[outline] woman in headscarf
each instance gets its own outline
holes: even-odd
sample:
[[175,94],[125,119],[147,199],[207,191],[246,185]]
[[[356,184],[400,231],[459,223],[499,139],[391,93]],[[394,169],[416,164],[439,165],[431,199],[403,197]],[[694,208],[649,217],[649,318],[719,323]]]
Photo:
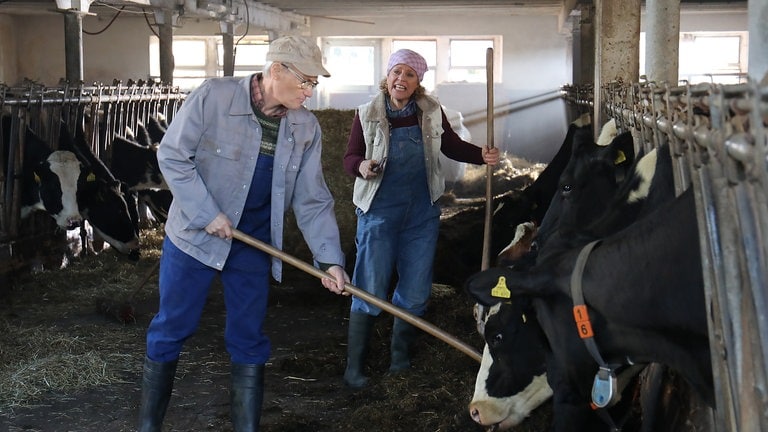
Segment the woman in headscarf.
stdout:
[[[445,182],[439,161],[440,152],[454,160],[476,164],[496,164],[499,160],[499,149],[476,146],[461,139],[452,128],[437,99],[428,95],[421,83],[428,68],[425,58],[412,50],[402,49],[390,55],[386,78],[380,82],[380,93],[371,101],[357,108],[344,159],[344,168],[351,175],[356,177],[353,195],[358,219],[356,237],[357,253],[352,284],[384,300],[388,297],[391,277],[396,270],[397,281],[392,298],[392,304],[416,316],[423,316],[432,288],[433,263],[439,228],[440,208],[437,201],[444,192]],[[353,296],[349,322],[347,364],[343,379],[348,387],[357,388],[366,386],[368,381],[363,370],[373,324],[381,309]],[[416,328],[399,318],[395,318],[391,343],[390,372],[398,372],[410,368],[410,349],[416,334]]]

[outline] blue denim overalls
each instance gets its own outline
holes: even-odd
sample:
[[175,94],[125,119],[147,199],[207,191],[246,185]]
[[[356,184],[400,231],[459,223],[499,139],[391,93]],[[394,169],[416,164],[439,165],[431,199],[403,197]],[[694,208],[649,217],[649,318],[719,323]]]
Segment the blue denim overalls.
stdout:
[[[225,343],[233,363],[248,364],[263,364],[268,360],[271,348],[269,340],[261,330],[266,313],[270,276],[270,255],[234,239],[225,265],[221,272],[204,265],[180,250],[166,237],[164,242],[159,275],[160,305],[159,312],[153,319],[147,331],[147,356],[152,360],[162,362],[177,360],[184,342],[195,332],[214,277],[218,274],[223,285],[226,314]],[[272,172],[274,157],[260,153],[241,219],[236,227],[245,233],[265,242],[270,243],[270,219]]]
[[[438,235],[440,210],[439,205],[432,203],[427,182],[422,133],[418,125],[391,129],[389,150],[381,184],[367,213],[357,209],[358,220],[356,238],[357,254],[352,284],[386,301],[393,271],[397,270],[398,280],[391,302],[395,305],[417,316],[423,315],[431,292],[434,254]],[[376,316],[380,315],[381,309],[353,296],[351,311]]]

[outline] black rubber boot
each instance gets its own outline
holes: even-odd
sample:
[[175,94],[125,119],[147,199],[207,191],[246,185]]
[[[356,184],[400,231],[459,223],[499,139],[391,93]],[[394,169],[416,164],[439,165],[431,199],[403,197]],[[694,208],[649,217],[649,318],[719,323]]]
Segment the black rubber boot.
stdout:
[[364,313],[359,313],[351,312],[349,320],[348,340],[347,347],[347,364],[344,376],[344,381],[347,386],[353,388],[361,388],[366,386],[369,378],[364,375],[363,371],[369,345],[369,341],[375,320],[375,317]]
[[171,394],[177,365],[177,361],[169,362],[155,362],[145,356],[143,371],[141,404],[139,412],[139,432],[160,432]]
[[410,358],[410,350],[417,333],[418,329],[405,321],[395,317],[393,325],[391,345],[391,357],[390,372],[398,372],[406,370],[411,367]]
[[258,432],[261,414],[263,400],[264,378],[264,365],[256,364],[237,364],[233,363],[231,366],[231,392],[230,396],[231,408],[231,419],[234,432]]

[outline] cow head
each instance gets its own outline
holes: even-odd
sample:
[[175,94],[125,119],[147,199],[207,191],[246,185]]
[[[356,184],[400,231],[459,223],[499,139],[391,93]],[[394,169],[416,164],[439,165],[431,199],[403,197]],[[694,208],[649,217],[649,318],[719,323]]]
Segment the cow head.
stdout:
[[592,133],[586,127],[575,131],[571,158],[560,176],[558,187],[542,222],[537,238],[540,247],[555,231],[562,238],[567,238],[585,229],[597,218],[604,213],[620,188],[621,182],[633,165],[634,157],[633,141],[630,132],[619,134],[607,146],[599,146],[593,142]]
[[27,217],[33,210],[42,210],[48,212],[55,220],[59,227],[68,230],[79,226],[81,219],[76,197],[77,189],[77,182],[80,175],[81,166],[75,155],[71,152],[62,150],[52,151],[44,141],[28,128],[25,135],[24,158],[22,169],[23,191],[21,217]]
[[86,172],[78,190],[78,200],[83,216],[100,236],[118,251],[133,257],[138,254],[139,242],[134,222],[131,216],[124,196],[120,189],[120,182],[99,177],[91,172]]
[[157,158],[157,146],[144,146],[127,138],[115,136],[111,147],[112,155],[111,171],[116,178],[127,184],[131,190],[155,189],[169,189],[160,170]]
[[545,371],[545,352],[543,344],[544,338],[532,314],[532,309],[522,301],[514,301],[510,303],[498,303],[486,309],[487,313],[481,318],[484,338],[486,342],[480,368],[477,375],[474,395],[469,407],[470,415],[475,422],[496,431],[504,431],[520,423],[536,408],[552,396],[552,390],[547,383]]
[[132,258],[137,259],[139,246],[138,233],[138,226],[131,216],[125,197],[120,188],[120,183],[106,166],[93,152],[85,140],[85,136],[82,127],[78,128],[74,137],[70,133],[65,123],[61,122],[60,146],[71,150],[85,167],[79,179],[77,198],[81,214],[104,240],[121,253],[127,254]]

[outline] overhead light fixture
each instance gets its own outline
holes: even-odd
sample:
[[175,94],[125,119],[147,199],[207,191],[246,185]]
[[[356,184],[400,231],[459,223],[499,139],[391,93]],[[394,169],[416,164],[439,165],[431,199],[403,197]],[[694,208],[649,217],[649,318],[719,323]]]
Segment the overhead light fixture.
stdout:
[[84,13],[88,13],[92,0],[56,0],[56,4],[58,9],[65,10],[74,10],[79,11]]

